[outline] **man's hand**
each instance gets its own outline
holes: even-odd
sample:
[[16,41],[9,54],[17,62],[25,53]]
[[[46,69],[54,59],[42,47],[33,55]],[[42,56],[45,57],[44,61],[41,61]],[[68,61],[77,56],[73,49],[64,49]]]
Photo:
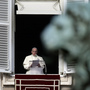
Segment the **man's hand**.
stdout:
[[31,67],[32,67],[32,65],[28,66]]
[[29,68],[32,67],[32,63],[29,67]]
[[40,67],[41,67],[39,63],[37,66]]

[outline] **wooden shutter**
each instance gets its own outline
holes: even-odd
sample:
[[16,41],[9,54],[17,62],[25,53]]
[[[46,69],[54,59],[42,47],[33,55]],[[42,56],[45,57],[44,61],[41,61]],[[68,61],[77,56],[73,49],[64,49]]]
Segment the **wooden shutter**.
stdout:
[[8,8],[9,10],[8,5],[8,0],[0,0],[0,22],[8,21]]
[[13,27],[12,23],[13,17],[12,19],[13,14],[12,9],[15,9],[12,7],[12,3],[14,7],[14,5],[13,0],[0,0],[0,72],[4,72],[8,73],[12,72],[12,70],[13,66],[12,68],[13,62],[12,64],[13,60],[13,57],[12,59],[13,55],[12,49],[13,41],[14,40],[12,34],[13,36],[13,32],[12,27],[13,29],[12,25]]
[[67,73],[75,73],[75,71],[76,63],[68,63],[64,62],[64,72]]

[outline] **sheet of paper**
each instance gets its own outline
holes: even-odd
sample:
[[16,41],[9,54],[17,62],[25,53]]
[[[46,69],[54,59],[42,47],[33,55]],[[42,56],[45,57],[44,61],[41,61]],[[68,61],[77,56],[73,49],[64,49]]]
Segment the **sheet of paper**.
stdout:
[[32,67],[34,67],[38,65],[39,64],[39,60],[33,60]]

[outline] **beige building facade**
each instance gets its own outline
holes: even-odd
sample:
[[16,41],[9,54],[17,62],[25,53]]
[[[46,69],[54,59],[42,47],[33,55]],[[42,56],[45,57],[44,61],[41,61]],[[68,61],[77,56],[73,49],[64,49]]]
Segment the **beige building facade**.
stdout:
[[[61,0],[57,1],[55,0],[51,1],[53,0],[47,1],[49,0],[44,1],[40,0],[41,1],[36,0],[38,1],[24,0],[15,0],[17,1],[11,0],[1,0],[0,3],[0,8],[1,6],[0,11],[0,43],[1,41],[0,46],[0,90],[15,90],[15,70],[14,72],[15,66],[14,64],[15,60],[15,55],[14,51],[15,53],[14,47],[15,49],[15,42],[14,38],[16,37],[14,37],[15,31],[15,17],[14,6],[17,5],[18,5],[18,10],[15,12],[18,14],[38,14],[36,13],[43,14],[48,14],[52,15],[50,14],[59,15],[64,14],[67,3],[69,3],[73,1],[76,1],[74,0]],[[73,80],[72,74],[76,72],[75,71],[74,68],[73,68],[66,63],[65,62],[63,59],[61,54],[59,52],[58,57],[58,73],[60,76],[60,90],[70,90],[71,88],[74,83],[74,78]],[[88,0],[77,0],[80,2],[88,2]]]

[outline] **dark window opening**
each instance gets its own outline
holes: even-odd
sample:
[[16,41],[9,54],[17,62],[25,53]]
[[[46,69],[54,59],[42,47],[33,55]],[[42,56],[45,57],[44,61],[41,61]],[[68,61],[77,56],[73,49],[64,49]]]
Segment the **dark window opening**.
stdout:
[[38,55],[42,57],[43,57],[44,61],[45,60],[47,68],[47,74],[58,74],[58,51],[47,53],[44,51],[40,37],[40,35],[42,31],[46,26],[47,25],[49,24],[51,19],[52,19],[53,15],[16,15],[16,25],[15,40],[15,73],[18,74],[25,74],[26,72],[26,71],[23,67],[23,62],[26,56],[30,55],[31,53],[32,46],[33,47],[37,47],[38,49]]

